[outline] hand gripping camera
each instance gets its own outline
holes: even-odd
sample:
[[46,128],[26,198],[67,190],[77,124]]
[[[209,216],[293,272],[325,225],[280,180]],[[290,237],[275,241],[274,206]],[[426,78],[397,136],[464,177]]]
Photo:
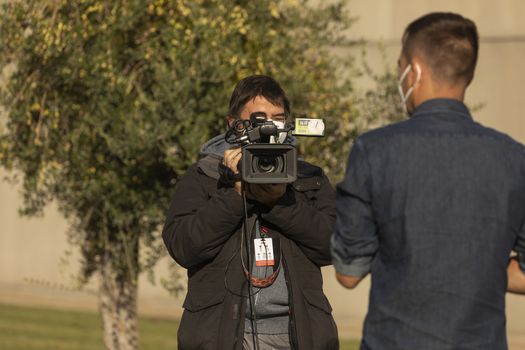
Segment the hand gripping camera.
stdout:
[[283,128],[279,128],[273,121],[266,119],[265,113],[257,112],[251,114],[249,120],[236,120],[230,127],[225,137],[226,141],[232,144],[241,144],[242,156],[239,165],[242,181],[255,184],[282,183],[291,183],[297,179],[297,151],[294,145],[287,143],[270,143],[275,140],[284,141],[280,135],[286,136],[290,131],[297,130],[292,135],[303,136],[324,136],[324,121],[320,119],[296,118],[294,123],[286,123]]

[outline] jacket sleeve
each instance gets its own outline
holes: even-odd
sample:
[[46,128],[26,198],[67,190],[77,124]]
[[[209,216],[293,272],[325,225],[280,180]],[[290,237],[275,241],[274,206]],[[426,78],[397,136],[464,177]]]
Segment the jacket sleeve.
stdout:
[[358,138],[351,150],[345,176],[342,182],[338,184],[336,189],[337,211],[337,218],[334,233],[331,239],[331,247],[334,267],[337,272],[343,275],[363,277],[371,270],[371,264],[379,246],[379,240],[372,207],[371,180],[370,169],[364,148]]
[[169,253],[177,263],[186,268],[201,264],[214,258],[228,239],[237,229],[243,217],[242,197],[232,188],[217,189],[214,194],[205,188],[205,182],[211,180],[206,175],[199,173],[197,166],[192,166],[178,182],[172,202],[168,211],[165,225],[162,234],[163,239]]
[[331,264],[330,247],[330,237],[335,221],[335,192],[327,177],[323,175],[319,179],[320,187],[315,196],[315,200],[311,201],[297,200],[295,191],[289,185],[284,196],[266,213],[262,214],[262,218],[266,220],[279,228],[283,235],[294,241],[306,256],[318,266],[323,266]]

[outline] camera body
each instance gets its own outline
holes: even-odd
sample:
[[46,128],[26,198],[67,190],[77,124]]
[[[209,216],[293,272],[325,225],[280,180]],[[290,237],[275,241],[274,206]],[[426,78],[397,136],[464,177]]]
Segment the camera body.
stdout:
[[290,183],[295,181],[297,177],[297,151],[295,146],[289,143],[285,143],[287,135],[291,130],[294,136],[324,137],[325,127],[324,119],[315,119],[304,117],[294,118],[294,123],[275,122],[267,120],[265,112],[253,112],[248,120],[237,119],[230,127],[225,136],[225,140],[231,144],[240,144],[242,152],[241,160],[238,165],[242,181],[254,184],[267,184]]
[[297,154],[295,146],[288,144],[255,143],[242,146],[242,156],[240,164],[240,169],[242,180],[248,183],[261,184],[265,184],[290,183],[296,180],[297,176]]
[[239,168],[243,182],[255,184],[265,184],[290,183],[296,180],[297,176],[297,151],[294,145],[283,143],[270,143],[271,140],[278,140],[281,133],[287,134],[289,130],[293,130],[293,125],[289,124],[280,129],[273,121],[266,119],[266,115],[260,112],[256,112],[250,115],[250,120],[237,120],[230,128],[226,136],[226,140],[230,143],[234,143],[241,144],[242,155],[239,164]]

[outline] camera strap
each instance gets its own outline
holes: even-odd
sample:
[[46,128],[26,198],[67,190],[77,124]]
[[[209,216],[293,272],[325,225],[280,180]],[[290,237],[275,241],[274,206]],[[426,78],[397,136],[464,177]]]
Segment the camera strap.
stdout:
[[219,162],[218,165],[219,181],[225,185],[229,186],[233,186],[236,182],[241,180],[241,174],[239,173],[235,174],[232,170],[221,162]]

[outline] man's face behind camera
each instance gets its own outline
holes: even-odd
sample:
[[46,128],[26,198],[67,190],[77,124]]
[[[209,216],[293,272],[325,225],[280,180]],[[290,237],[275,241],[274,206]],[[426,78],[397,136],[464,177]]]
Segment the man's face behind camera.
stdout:
[[[258,96],[253,99],[247,102],[244,106],[240,115],[240,119],[245,120],[249,120],[252,113],[264,113],[267,120],[279,121],[286,122],[286,117],[284,109],[282,106],[278,106],[273,104],[265,98],[261,96]],[[229,123],[233,123],[234,119],[231,115],[228,119]]]

